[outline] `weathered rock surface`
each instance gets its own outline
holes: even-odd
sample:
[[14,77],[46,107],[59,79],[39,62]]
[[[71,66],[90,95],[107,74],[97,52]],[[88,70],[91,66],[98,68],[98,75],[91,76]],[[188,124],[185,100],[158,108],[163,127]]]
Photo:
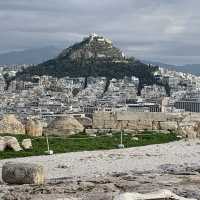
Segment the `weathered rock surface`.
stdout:
[[139,130],[148,129],[146,130],[151,130],[152,128],[152,121],[148,120],[144,120],[146,119],[139,121],[141,120],[139,120],[135,122],[129,121],[127,128],[129,129],[133,129],[131,127],[137,126],[135,127],[137,127],[136,130],[138,129]]
[[94,134],[98,133],[98,129],[85,129],[85,133],[88,134]]
[[32,143],[31,139],[24,139],[22,142],[22,147],[26,150],[32,149]]
[[9,184],[37,184],[39,185],[44,183],[44,170],[42,166],[40,165],[34,164],[20,163],[16,163],[8,162],[4,164],[2,168],[2,177],[3,181]]
[[139,172],[133,173],[129,172],[128,174],[124,173],[118,174],[119,176],[114,176],[110,175],[102,176],[94,178],[86,179],[83,176],[81,179],[75,180],[74,177],[64,177],[59,179],[55,179],[47,180],[44,185],[39,186],[33,185],[2,185],[1,189],[5,195],[4,197],[10,197],[4,199],[18,199],[16,200],[33,199],[35,200],[40,199],[46,200],[69,199],[94,200],[110,200],[122,198],[123,199],[139,199],[147,200],[157,199],[161,200],[176,199],[176,200],[199,199],[200,195],[199,176],[195,175],[196,176],[181,176],[165,174]]
[[117,113],[109,112],[95,112],[93,116],[93,129],[122,129],[131,131],[132,130],[138,131],[139,130],[146,130],[163,131],[165,132],[170,131],[179,132],[179,134],[190,139],[194,139],[200,136],[200,114],[196,113],[164,113],[160,112],[156,113],[128,112],[115,112]]
[[153,119],[152,124],[152,130],[161,130],[160,123],[159,121],[154,121]]
[[91,128],[92,126],[92,119],[85,117],[80,117],[82,118],[77,118],[78,121],[86,128]]
[[17,119],[15,116],[16,115],[4,115],[1,121],[0,122],[0,134],[25,134],[25,128],[23,124],[18,120]]
[[168,190],[160,190],[160,191],[152,193],[143,194],[137,193],[127,193],[121,194],[115,197],[114,200],[153,200],[151,199],[156,200],[163,200],[167,199],[172,200],[196,200],[194,199],[189,199],[178,196],[175,194]]
[[43,126],[41,122],[39,120],[35,119],[29,119],[26,124],[25,129],[26,127],[26,134],[33,137],[38,137],[42,136],[43,130]]
[[5,150],[7,145],[6,144],[6,143],[3,137],[0,137],[0,152]]
[[6,145],[5,149],[6,148],[9,148],[17,152],[22,150],[22,148],[21,148],[19,143],[17,139],[14,137],[10,136],[7,136],[3,137],[3,138]]
[[178,124],[175,120],[175,122],[170,121],[172,122],[168,121],[170,122],[160,122],[160,126],[161,130],[165,130],[176,131],[178,130]]
[[200,133],[200,122],[181,122],[179,126],[179,131],[180,135],[182,135],[184,137],[191,139],[195,139],[195,138],[199,137]]
[[54,121],[50,123],[46,130],[46,133],[50,135],[73,135],[84,131],[84,128],[82,124],[77,120],[73,117],[61,117],[54,120]]

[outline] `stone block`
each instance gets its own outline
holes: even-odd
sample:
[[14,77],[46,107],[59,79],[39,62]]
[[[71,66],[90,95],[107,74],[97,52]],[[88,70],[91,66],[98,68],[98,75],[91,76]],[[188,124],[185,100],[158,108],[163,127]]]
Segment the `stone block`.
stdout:
[[32,143],[31,139],[24,139],[22,142],[22,147],[26,150],[32,149]]
[[177,131],[178,129],[178,123],[175,121],[168,121],[164,122],[160,122],[160,129],[163,130]]
[[18,163],[8,162],[4,164],[2,168],[2,177],[3,181],[9,184],[35,184],[40,185],[44,183],[44,170],[42,166],[41,165],[25,163]]
[[10,148],[11,149],[12,149],[17,152],[22,150],[22,149],[19,144],[18,140],[14,137],[10,136],[6,136],[5,135],[4,140],[6,144],[6,147]]
[[0,152],[5,150],[7,145],[6,144],[6,143],[3,137],[0,137]]
[[160,190],[160,191],[152,193],[143,194],[137,193],[126,193],[118,195],[113,199],[116,200],[140,200],[138,199],[143,200],[197,200],[195,199],[184,198],[177,195],[168,190]]

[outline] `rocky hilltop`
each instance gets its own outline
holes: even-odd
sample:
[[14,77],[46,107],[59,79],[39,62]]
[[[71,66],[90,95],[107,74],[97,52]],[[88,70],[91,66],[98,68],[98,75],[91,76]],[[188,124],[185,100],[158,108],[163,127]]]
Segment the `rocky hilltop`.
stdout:
[[94,59],[95,60],[101,60],[101,61],[110,59],[110,60],[114,61],[123,62],[124,59],[125,61],[125,57],[123,53],[118,48],[114,47],[112,41],[96,34],[95,33],[90,35],[89,36],[89,37],[84,38],[82,42],[74,45],[62,51],[62,52],[58,57],[59,59],[63,59],[68,58],[71,60],[75,60],[76,61],[81,59],[82,60]]
[[154,83],[154,79],[153,72],[158,69],[155,67],[150,67],[133,58],[126,58],[123,52],[119,49],[114,46],[111,40],[105,38],[105,37],[94,34],[91,34],[80,42],[75,44],[70,47],[65,49],[54,59],[49,60],[36,66],[28,68],[22,72],[18,73],[16,77],[24,80],[31,79],[32,76],[37,75],[41,76],[46,75],[52,76],[60,78],[65,76],[76,77],[86,77],[91,76],[95,77],[100,76],[109,78],[122,78],[125,76],[135,76],[139,78],[142,84],[150,84]]

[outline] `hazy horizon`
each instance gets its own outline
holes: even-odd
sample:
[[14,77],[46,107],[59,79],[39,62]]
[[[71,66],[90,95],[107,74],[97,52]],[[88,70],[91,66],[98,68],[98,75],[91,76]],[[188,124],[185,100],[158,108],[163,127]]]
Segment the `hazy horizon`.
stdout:
[[200,45],[199,36],[200,30],[199,11],[200,1],[196,0],[142,0],[138,1],[134,0],[126,0],[122,1],[118,0],[101,1],[93,0],[57,0],[56,2],[52,0],[39,1],[39,0],[30,1],[20,0],[17,1],[11,0],[4,1],[0,0],[0,18],[1,22],[0,33],[1,42],[0,53],[26,49],[41,48],[47,46],[67,46],[80,40],[91,32],[95,32],[113,40],[115,45],[120,48],[127,54],[140,59],[144,59],[162,62],[172,64],[200,63]]

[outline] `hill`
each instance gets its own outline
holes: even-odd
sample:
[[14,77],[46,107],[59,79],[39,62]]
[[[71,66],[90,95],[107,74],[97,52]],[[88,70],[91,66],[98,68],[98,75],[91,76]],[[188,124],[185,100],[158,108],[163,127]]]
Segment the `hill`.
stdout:
[[179,72],[190,73],[196,75],[198,75],[199,77],[200,73],[200,64],[193,64],[179,65],[181,66],[177,65],[172,65],[164,63],[153,61],[142,60],[142,62],[146,64],[150,64],[156,66],[157,66],[171,70],[174,70]]
[[8,64],[6,65],[15,64],[38,64],[47,60],[55,57],[58,53],[60,51],[59,48],[57,48],[53,46],[47,46],[47,47],[31,49],[29,49],[22,51],[16,51],[0,54],[0,65],[1,65]]
[[25,80],[30,80],[33,75],[40,75],[38,76],[47,75],[57,77],[63,77],[67,76],[74,77],[83,77],[94,76],[92,77],[103,76],[109,78],[107,79],[116,78],[122,78],[125,76],[135,76],[139,78],[141,84],[150,84],[154,83],[154,79],[153,72],[158,69],[155,67],[150,67],[133,58],[126,58],[122,51],[118,48],[114,47],[112,41],[109,40],[101,36],[95,35],[97,34],[93,34],[83,39],[80,43],[77,43],[70,47],[64,50],[54,59],[49,60],[36,66],[28,68],[22,72],[17,74],[17,78]]
[[175,68],[179,71],[179,69],[183,71],[184,72],[188,73],[192,73],[199,76],[200,74],[200,64],[186,64],[186,65]]

